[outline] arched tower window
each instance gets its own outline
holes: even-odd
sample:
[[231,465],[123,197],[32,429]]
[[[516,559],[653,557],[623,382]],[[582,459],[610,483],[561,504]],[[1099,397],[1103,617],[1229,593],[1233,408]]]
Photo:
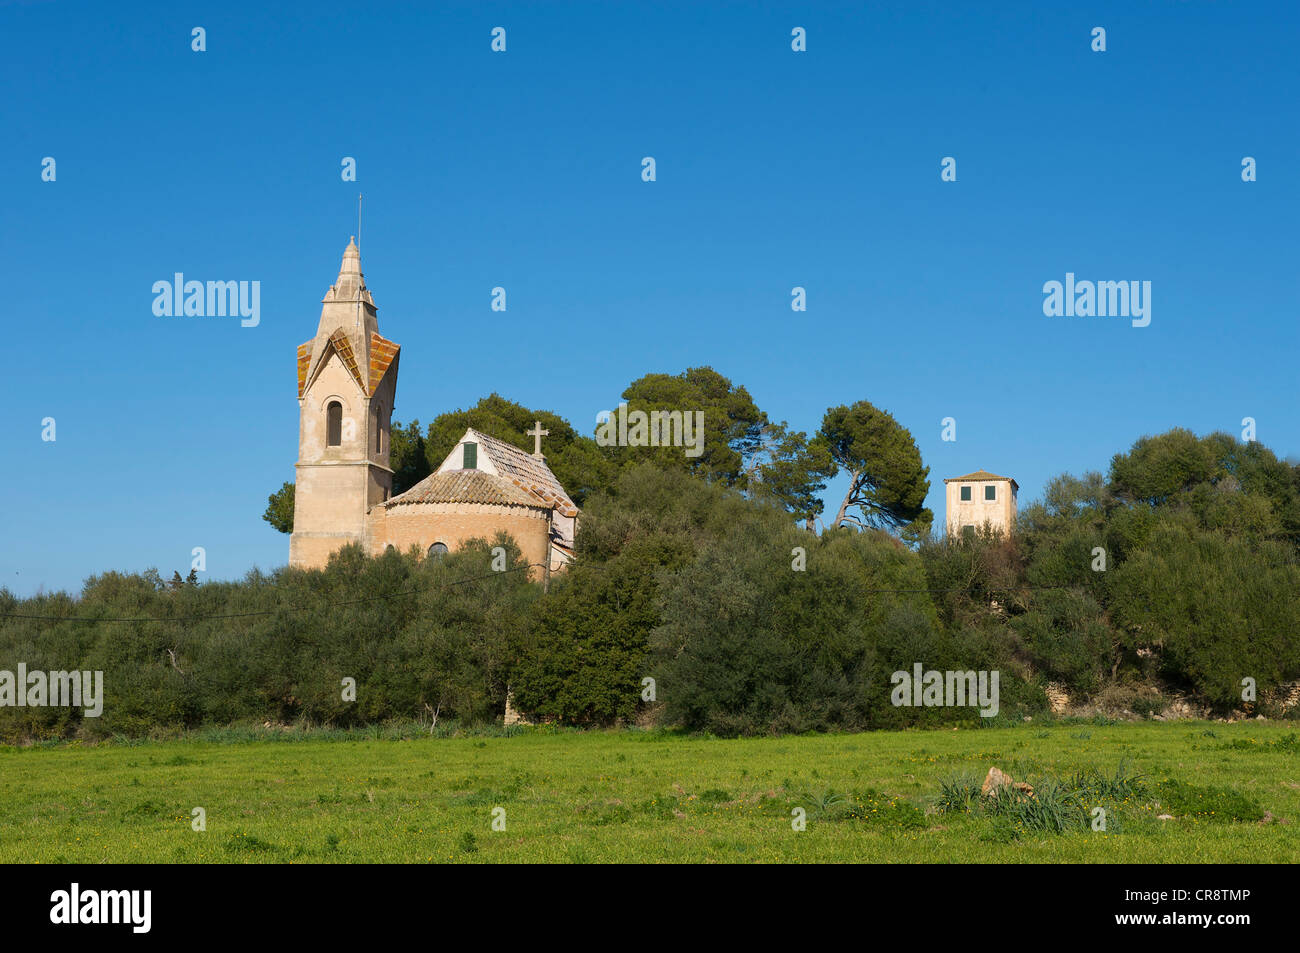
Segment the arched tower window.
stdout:
[[327,447],[336,447],[341,445],[342,427],[342,404],[337,401],[331,401],[327,406]]

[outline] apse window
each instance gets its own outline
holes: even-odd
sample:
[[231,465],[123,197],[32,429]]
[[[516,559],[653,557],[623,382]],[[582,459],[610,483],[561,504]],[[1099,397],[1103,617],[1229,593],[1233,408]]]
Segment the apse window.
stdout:
[[431,558],[439,558],[448,552],[448,547],[442,542],[436,542],[428,548],[428,556]]
[[327,446],[332,447],[341,446],[342,420],[342,405],[337,401],[331,401],[327,407]]

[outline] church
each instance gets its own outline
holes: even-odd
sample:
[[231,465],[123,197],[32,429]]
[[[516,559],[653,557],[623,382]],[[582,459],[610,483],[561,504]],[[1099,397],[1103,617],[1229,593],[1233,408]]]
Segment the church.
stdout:
[[324,568],[331,554],[349,543],[359,543],[368,554],[379,555],[390,546],[404,552],[413,546],[430,557],[452,550],[473,538],[492,539],[501,530],[513,537],[530,566],[533,579],[561,569],[572,560],[579,511],[545,462],[540,439],[548,433],[535,425],[533,453],[470,428],[431,475],[394,497],[389,440],[401,346],[379,334],[376,307],[364,280],[355,238],[345,248],[339,276],[325,296],[315,337],[297,348],[297,378],[300,424],[290,565],[299,568]]

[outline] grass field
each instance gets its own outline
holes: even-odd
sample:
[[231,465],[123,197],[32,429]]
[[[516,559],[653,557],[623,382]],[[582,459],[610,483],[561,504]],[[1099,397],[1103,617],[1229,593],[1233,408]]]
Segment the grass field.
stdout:
[[[1300,744],[1295,723],[1034,723],[1016,727],[725,740],[642,732],[535,732],[399,739],[264,734],[267,740],[183,740],[127,744],[0,747],[0,861],[9,862],[712,862],[843,861],[902,862],[1300,862]],[[961,798],[994,765],[1035,786],[1035,799]],[[1090,819],[1096,806],[1106,809],[1106,831],[1093,831]],[[192,830],[192,809],[206,811],[206,831]],[[505,831],[493,831],[493,808],[504,808]],[[806,830],[792,829],[793,809],[804,809]]]

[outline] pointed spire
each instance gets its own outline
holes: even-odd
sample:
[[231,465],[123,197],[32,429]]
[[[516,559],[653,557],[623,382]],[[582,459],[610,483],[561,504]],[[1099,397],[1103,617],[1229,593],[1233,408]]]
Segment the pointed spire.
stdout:
[[349,243],[344,253],[340,271],[340,276],[347,274],[361,274],[359,249],[355,242],[355,236],[351,236]]
[[365,284],[360,264],[359,249],[354,236],[345,249],[337,280],[324,297],[316,336],[299,350],[299,367],[300,389],[309,387],[332,354],[337,354],[364,394],[370,395],[396,360],[399,346],[379,335],[376,306]]
[[344,252],[337,281],[331,288],[325,301],[363,301],[373,306],[373,301],[366,287],[360,263],[359,249],[355,242],[355,236],[353,236]]

